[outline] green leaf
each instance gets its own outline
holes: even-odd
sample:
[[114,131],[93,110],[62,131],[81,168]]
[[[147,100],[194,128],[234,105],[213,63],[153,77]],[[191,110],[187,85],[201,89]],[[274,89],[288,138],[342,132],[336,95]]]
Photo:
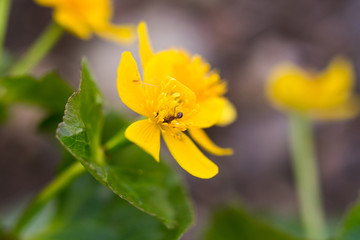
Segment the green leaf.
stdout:
[[109,138],[111,133],[113,136],[119,129],[123,129],[129,124],[119,117],[117,121],[115,114],[107,118],[107,122],[112,129],[102,129],[104,119],[102,109],[103,98],[97,88],[85,62],[84,61],[80,90],[71,97],[67,104],[63,123],[59,125],[57,136],[62,143],[84,166],[98,181],[107,187],[120,197],[126,200],[131,204],[146,213],[159,219],[172,233],[173,239],[177,238],[188,228],[192,221],[192,210],[182,185],[176,174],[164,162],[158,163],[150,156],[133,144],[110,155],[105,156],[101,144],[101,138]]
[[1,56],[2,58],[0,60],[1,64],[0,65],[0,76],[6,75],[5,73],[10,69],[11,65],[15,62],[15,58],[14,56],[10,54],[11,53],[5,50],[7,49],[3,49],[3,54]]
[[85,174],[73,183],[71,187],[62,194],[55,203],[55,213],[47,215],[54,215],[56,216],[49,220],[47,225],[37,229],[36,233],[29,236],[24,239],[33,240],[66,240],[70,239],[83,240],[97,240],[101,239],[112,240],[124,239],[129,240],[168,240],[173,239],[173,234],[158,220],[138,210],[125,201],[119,198],[110,191]]
[[339,240],[356,240],[360,239],[360,202],[358,202],[350,209],[343,220],[336,239]]
[[102,142],[106,142],[111,139],[114,135],[114,133],[116,133],[122,130],[129,125],[130,121],[129,119],[126,119],[122,116],[115,112],[115,111],[112,110],[108,112],[105,117],[105,122],[104,124],[105,126],[103,130],[102,137]]
[[47,116],[45,120],[42,124],[48,129],[55,129],[56,125],[60,122],[63,114],[64,108],[68,98],[73,92],[72,88],[54,72],[53,72],[46,75],[40,79],[36,79],[30,76],[6,77],[0,78],[0,116],[4,116],[6,114],[5,110],[7,105],[12,104],[20,103],[32,105],[40,107],[46,110]]
[[104,160],[100,142],[104,117],[103,116],[102,109],[103,99],[100,92],[95,84],[94,80],[91,75],[87,66],[86,62],[83,62],[81,83],[79,91],[72,94],[67,103],[65,109],[65,114],[63,118],[63,122],[61,122],[57,131],[57,136],[66,148],[85,165],[96,162],[102,164]]
[[7,114],[7,109],[6,104],[5,104],[1,102],[0,103],[0,123],[4,122],[6,120]]
[[206,234],[205,239],[208,240],[240,240],[284,240],[296,240],[297,238],[293,237],[274,228],[258,220],[246,213],[241,209],[237,207],[233,206],[229,206],[221,209],[217,211],[214,215],[210,226]]
[[46,75],[39,80],[29,76],[9,77],[5,77],[0,79],[0,95],[2,102],[10,104],[13,103],[26,103],[39,106],[45,109],[50,113],[58,113],[63,112],[67,99],[73,91],[71,87],[62,79],[57,75],[57,74],[53,72]]

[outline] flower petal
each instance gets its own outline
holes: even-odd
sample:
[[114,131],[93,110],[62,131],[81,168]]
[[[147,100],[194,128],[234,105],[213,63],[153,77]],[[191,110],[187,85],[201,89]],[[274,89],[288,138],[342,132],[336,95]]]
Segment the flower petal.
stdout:
[[222,148],[214,144],[203,129],[197,128],[190,128],[189,131],[190,136],[203,148],[207,151],[215,155],[220,155],[218,156],[225,155],[231,155],[233,154],[233,150],[230,148]]
[[182,100],[187,102],[191,104],[196,102],[196,96],[194,92],[186,86],[174,78],[168,77],[167,80],[168,78],[166,85],[168,85],[170,89],[174,92],[180,93],[180,98],[182,98]]
[[124,52],[122,55],[117,74],[117,87],[119,95],[122,101],[130,108],[134,111],[144,116],[148,116],[148,112],[145,105],[146,101],[143,85],[138,71],[136,63],[130,52]]
[[314,111],[310,113],[311,117],[315,119],[316,120],[329,121],[344,120],[353,118],[360,114],[360,101],[359,97],[353,97],[344,103],[344,104],[328,109]]
[[160,129],[155,123],[148,119],[144,120],[141,120],[137,121],[132,124],[126,129],[125,134],[126,138],[133,142],[139,146],[145,151],[155,158],[156,161],[159,162],[160,140]]
[[147,28],[147,24],[144,22],[140,22],[137,29],[138,34],[139,38],[139,47],[140,55],[142,63],[143,69],[145,69],[145,67],[149,61],[152,57],[153,56],[153,52],[152,48],[148,35]]
[[326,70],[319,74],[319,80],[321,88],[321,93],[317,98],[319,106],[326,106],[337,105],[343,103],[348,100],[351,95],[353,94],[355,77],[354,79],[354,70],[352,65],[347,59],[340,57],[335,57],[328,66]]
[[[324,71],[319,73],[313,72],[306,72],[298,67],[291,64],[284,64],[277,66],[270,76],[270,80],[267,89],[268,97],[275,105],[281,109],[290,109],[299,111],[313,115],[319,115],[328,116],[332,115],[336,112],[339,112],[341,118],[349,113],[349,108],[344,112],[343,106],[345,106],[353,94],[354,78],[354,72],[352,64],[347,60],[341,57],[335,57]],[[341,112],[337,110],[342,109]]]
[[354,71],[353,66],[349,60],[345,58],[338,56],[331,61],[327,68],[323,73],[326,77],[327,81],[335,81],[338,83],[337,88],[343,89],[346,90],[352,90],[352,88],[354,84]]
[[[174,50],[176,49],[172,49],[158,52],[152,56],[150,60],[146,62],[146,67],[144,67],[144,82],[155,85],[159,85],[161,81],[165,78],[169,76],[175,78],[179,81],[188,87],[190,85],[183,81],[185,79],[192,79],[188,70],[188,66],[190,63],[190,59],[184,51]],[[180,75],[176,72],[180,72],[184,75],[178,76]]]
[[230,124],[236,120],[237,116],[237,112],[235,107],[228,99],[224,98],[224,106],[223,111],[216,125],[221,127],[226,126]]
[[[83,20],[89,24],[94,31],[100,27],[101,28],[110,23],[110,19],[112,18],[113,12],[114,7],[112,5],[112,1],[106,0],[70,0],[65,1],[65,3],[59,3],[59,7],[64,7],[69,9],[67,10],[74,12],[79,15],[80,15]],[[78,2],[78,7],[70,2],[74,2]]]
[[96,34],[97,34],[103,38],[113,41],[123,43],[129,43],[133,41],[135,37],[134,29],[132,26],[128,25],[117,25],[109,24],[110,23],[106,24],[100,28],[96,29]]
[[[288,108],[300,110],[304,110],[308,109],[309,102],[309,98],[312,98],[311,93],[309,93],[309,83],[312,83],[309,79],[309,75],[304,71],[298,67],[290,63],[283,63],[276,66],[275,67],[270,74],[269,80],[266,88],[267,96],[272,103],[277,107],[281,109]],[[308,98],[304,98],[305,95]]]
[[200,128],[207,128],[212,126],[216,124],[219,120],[223,111],[225,103],[224,98],[216,97],[215,98],[211,98],[205,101],[200,102],[198,110],[192,117],[189,121],[192,123],[192,126]]
[[218,172],[218,167],[205,156],[191,140],[188,136],[181,132],[180,131],[178,136],[173,136],[169,131],[161,132],[170,152],[181,167],[192,175],[199,178],[208,179],[214,177]]
[[72,14],[65,10],[57,9],[54,12],[53,16],[55,21],[64,28],[74,34],[78,37],[82,39],[89,39],[91,35],[91,30],[89,26],[77,16]]

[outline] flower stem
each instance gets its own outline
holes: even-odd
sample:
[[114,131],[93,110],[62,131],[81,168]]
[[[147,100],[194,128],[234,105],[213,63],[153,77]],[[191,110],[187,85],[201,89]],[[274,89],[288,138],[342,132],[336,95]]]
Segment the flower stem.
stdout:
[[6,32],[9,14],[10,10],[11,0],[0,0],[0,64],[1,66],[2,58],[3,48]]
[[11,68],[10,73],[12,75],[20,75],[25,74],[32,70],[45,56],[48,52],[55,44],[59,39],[63,32],[63,30],[60,26],[53,22],[53,23],[49,24],[45,30],[29,49],[25,56],[21,59]]
[[121,148],[125,147],[131,143],[129,140],[127,140],[124,133],[125,133],[125,129],[124,129],[122,130],[121,130],[116,134],[109,140],[105,143],[104,148],[105,151],[107,152],[111,152]]
[[317,239],[325,238],[326,233],[326,226],[321,199],[319,179],[314,148],[313,135],[311,123],[307,117],[293,112],[289,117],[289,124],[293,166],[298,196],[302,221],[305,232],[308,238]]
[[2,239],[1,236],[2,238],[5,234],[3,229],[3,225],[1,215],[0,218],[0,239]]
[[45,204],[50,200],[58,193],[72,182],[73,180],[84,172],[85,172],[85,168],[78,162],[76,162],[65,170],[44,189],[42,191],[30,204],[26,210],[22,214],[18,220],[12,232],[12,236],[18,236],[23,229]]

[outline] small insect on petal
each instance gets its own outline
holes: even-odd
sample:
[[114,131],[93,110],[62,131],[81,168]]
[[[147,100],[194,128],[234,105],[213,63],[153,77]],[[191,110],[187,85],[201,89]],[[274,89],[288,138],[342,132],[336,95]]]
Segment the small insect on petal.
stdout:
[[134,83],[137,83],[142,84],[141,80],[137,79],[131,81]]

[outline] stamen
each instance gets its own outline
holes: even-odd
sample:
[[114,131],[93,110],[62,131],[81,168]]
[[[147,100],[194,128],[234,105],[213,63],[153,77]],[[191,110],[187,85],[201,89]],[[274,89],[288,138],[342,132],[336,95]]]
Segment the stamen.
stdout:
[[161,91],[158,93],[157,98],[154,102],[154,108],[153,119],[158,125],[159,123],[160,128],[165,128],[170,131],[173,131],[174,135],[179,131],[181,132],[186,130],[188,125],[181,120],[180,119],[184,116],[183,112],[186,112],[191,109],[186,108],[186,104],[189,100],[183,98],[182,92],[177,91],[177,87],[173,81],[163,81],[160,86]]

